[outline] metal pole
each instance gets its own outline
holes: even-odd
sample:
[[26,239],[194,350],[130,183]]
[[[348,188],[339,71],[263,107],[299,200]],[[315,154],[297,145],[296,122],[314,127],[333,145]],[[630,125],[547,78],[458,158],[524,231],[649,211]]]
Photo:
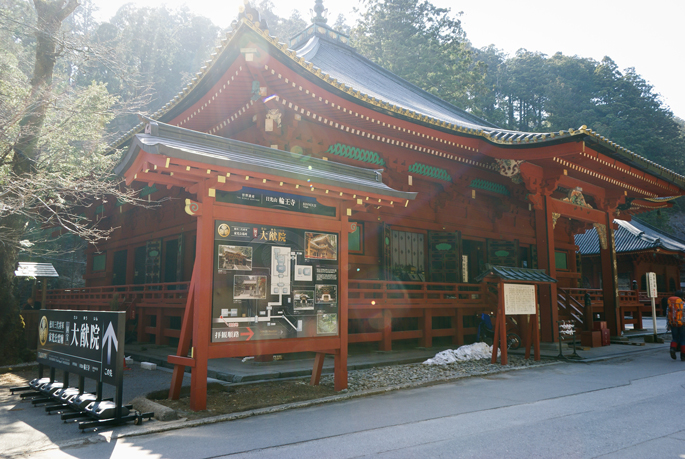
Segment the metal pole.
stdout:
[[655,298],[651,296],[651,306],[653,323],[654,337],[654,343],[657,343],[657,328],[656,317]]

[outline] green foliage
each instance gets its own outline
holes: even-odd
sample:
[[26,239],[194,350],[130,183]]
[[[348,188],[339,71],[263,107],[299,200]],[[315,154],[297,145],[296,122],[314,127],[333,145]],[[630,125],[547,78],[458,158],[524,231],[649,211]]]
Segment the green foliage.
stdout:
[[[220,29],[207,18],[191,14],[186,6],[175,11],[163,6],[155,8],[138,8],[131,3],[121,7],[109,22],[91,25],[83,33],[89,36],[88,43],[100,52],[101,59],[90,61],[79,66],[73,77],[77,85],[87,85],[94,81],[105,83],[112,94],[117,94],[124,103],[142,99],[144,110],[150,113],[155,112],[175,96],[194,76],[204,64],[218,41]],[[111,131],[125,132],[137,123],[136,115],[131,113],[118,117],[110,126]]]
[[477,94],[482,91],[483,75],[480,67],[472,64],[471,49],[459,20],[450,15],[450,9],[438,8],[425,0],[368,0],[361,3],[366,8],[361,14],[361,19],[351,31],[351,44],[362,54],[380,66],[433,94],[464,109],[479,113],[479,108],[473,104]]
[[309,21],[304,20],[298,10],[293,10],[289,18],[282,18],[273,12],[274,4],[269,0],[261,0],[256,7],[260,14],[261,18],[266,20],[269,27],[269,34],[276,37],[281,43],[289,43],[289,40],[304,29],[309,25]]

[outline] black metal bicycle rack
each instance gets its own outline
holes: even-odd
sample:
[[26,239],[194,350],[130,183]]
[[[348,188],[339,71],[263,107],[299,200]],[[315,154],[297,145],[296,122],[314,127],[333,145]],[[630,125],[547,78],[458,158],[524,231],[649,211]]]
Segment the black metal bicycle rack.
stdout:
[[[569,320],[559,320],[557,322],[559,337],[559,354],[556,358],[565,359],[581,359],[580,355],[577,354],[576,349],[576,325],[573,321]],[[563,353],[562,342],[569,338],[572,340],[573,349],[573,353],[569,356],[564,356]]]
[[[131,405],[123,405],[123,354],[124,313],[85,311],[63,311],[41,310],[42,316],[39,327],[38,359],[39,363],[39,376],[26,386],[10,388],[12,394],[18,393],[22,399],[29,400],[35,406],[43,406],[47,414],[59,412],[61,420],[78,422],[79,429],[84,430],[119,425],[131,422],[137,425],[152,417],[154,412],[141,413],[133,409]],[[102,399],[103,383],[113,385],[115,389],[115,399]],[[96,383],[95,394],[85,392],[85,379],[93,379]],[[70,371],[78,375],[78,387],[70,387]],[[63,370],[63,380],[58,382],[55,376],[57,370]],[[45,368],[49,368],[49,377],[44,376]],[[104,332],[100,343],[100,331]]]

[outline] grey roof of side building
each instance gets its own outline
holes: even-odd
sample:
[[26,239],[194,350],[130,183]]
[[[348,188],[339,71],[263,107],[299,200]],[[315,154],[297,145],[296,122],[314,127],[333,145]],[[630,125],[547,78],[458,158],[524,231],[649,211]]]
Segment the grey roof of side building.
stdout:
[[123,175],[134,162],[141,150],[151,153],[205,164],[282,177],[324,186],[332,186],[408,200],[416,198],[416,193],[399,191],[389,187],[382,182],[382,170],[351,166],[294,153],[279,150],[203,133],[149,120],[150,126],[150,134],[137,134],[128,151],[114,170],[117,175]]
[[555,283],[558,281],[547,274],[544,269],[537,269],[513,267],[493,265],[488,263],[485,270],[475,279],[475,282],[479,282],[489,276],[493,276],[498,277],[503,280],[512,281],[519,281],[541,283]]
[[[682,252],[685,255],[685,242],[673,236],[636,219],[629,222],[621,220],[614,220],[614,223],[618,224],[618,229],[614,231],[616,250],[617,253],[623,253],[660,248],[665,250]],[[578,251],[583,255],[588,255],[599,254],[600,250],[599,239],[595,227],[582,234],[575,235],[575,242],[579,249]]]

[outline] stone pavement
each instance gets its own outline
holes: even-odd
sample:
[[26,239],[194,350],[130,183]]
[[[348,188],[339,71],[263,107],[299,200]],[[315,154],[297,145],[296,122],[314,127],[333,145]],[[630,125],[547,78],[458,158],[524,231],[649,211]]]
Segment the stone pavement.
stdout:
[[[154,420],[146,421],[140,426],[129,425],[92,433],[80,433],[76,425],[62,423],[57,416],[47,416],[42,409],[32,407],[30,403],[21,401],[18,396],[11,396],[5,387],[0,387],[0,457],[25,454],[34,451],[100,441],[109,441],[113,438],[186,428],[197,425],[287,409],[317,402],[301,402],[297,404],[192,421],[159,422]],[[307,377],[311,374],[314,358],[310,355],[283,355],[283,359],[266,363],[237,359],[217,359],[209,361],[209,377],[232,383],[245,383],[283,378]],[[166,356],[176,350],[167,346],[139,345],[127,345],[125,354],[133,356],[136,362],[126,374],[124,388],[125,403],[140,395],[156,390],[167,390],[171,380],[171,369],[160,366],[166,363]],[[664,319],[658,318],[657,332],[666,339],[664,343],[644,343],[644,336],[653,334],[653,330],[627,331],[620,344],[613,343],[609,346],[596,348],[578,349],[579,363],[626,357],[635,353],[658,351],[668,355],[669,338],[666,334],[666,324]],[[426,349],[398,345],[395,350],[388,352],[378,352],[367,346],[351,346],[348,364],[350,370],[382,366],[421,362],[433,356],[447,347],[437,347]],[[542,357],[552,362],[559,353],[559,345],[543,344],[541,348]],[[139,364],[141,360],[160,364],[156,371],[142,370]],[[333,372],[333,357],[326,358],[323,372]],[[330,401],[358,396],[359,394],[348,393],[330,397]],[[565,342],[563,353],[567,358],[573,352]],[[189,385],[189,374],[185,374],[184,385]],[[644,324],[651,327],[651,319],[647,319]]]

